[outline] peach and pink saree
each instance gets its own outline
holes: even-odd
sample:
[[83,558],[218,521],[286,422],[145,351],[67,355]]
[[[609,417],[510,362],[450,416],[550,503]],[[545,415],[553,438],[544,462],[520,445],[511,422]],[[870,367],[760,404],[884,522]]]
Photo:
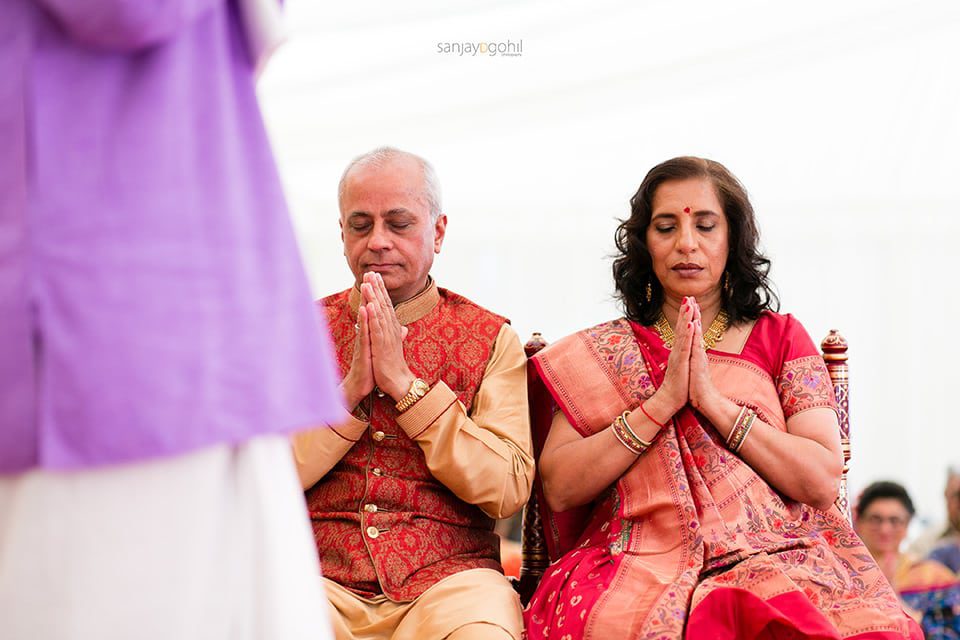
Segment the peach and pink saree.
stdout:
[[[822,511],[784,498],[738,457],[728,451],[716,430],[689,406],[681,410],[618,482],[585,509],[560,514],[544,513],[552,564],[547,570],[524,615],[529,639],[690,638],[730,639],[747,638],[923,638],[918,626],[902,611],[896,595],[838,508]],[[533,360],[541,380],[569,422],[584,437],[607,427],[618,414],[650,396],[661,382],[669,353],[654,330],[618,319],[570,336],[541,351]],[[784,430],[788,417],[814,407],[835,407],[831,383],[818,352],[802,326],[789,315],[762,314],[740,354],[708,351],[713,380],[719,389],[738,404],[751,406],[765,422]]]

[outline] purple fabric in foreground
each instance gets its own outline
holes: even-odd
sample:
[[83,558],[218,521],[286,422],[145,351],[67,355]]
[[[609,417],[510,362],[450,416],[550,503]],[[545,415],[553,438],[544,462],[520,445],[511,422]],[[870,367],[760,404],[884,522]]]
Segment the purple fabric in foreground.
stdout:
[[343,418],[326,331],[315,312],[254,93],[252,73],[234,4],[221,0],[1,0],[0,5],[0,273],[0,474],[39,466],[51,469],[79,468],[176,454],[215,443],[239,442],[261,433],[286,432]]

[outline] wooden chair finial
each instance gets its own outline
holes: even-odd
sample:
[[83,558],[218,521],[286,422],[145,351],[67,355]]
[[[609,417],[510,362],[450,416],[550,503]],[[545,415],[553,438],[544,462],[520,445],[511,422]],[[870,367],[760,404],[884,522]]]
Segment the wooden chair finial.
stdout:
[[820,344],[824,360],[833,385],[837,403],[843,458],[843,467],[841,483],[838,497],[836,502],[842,513],[850,519],[850,508],[847,484],[847,474],[852,453],[850,435],[849,400],[849,385],[848,344],[846,340],[837,330],[831,329],[829,333]]
[[524,346],[524,350],[527,357],[531,357],[547,345],[540,332],[533,332],[531,337]]

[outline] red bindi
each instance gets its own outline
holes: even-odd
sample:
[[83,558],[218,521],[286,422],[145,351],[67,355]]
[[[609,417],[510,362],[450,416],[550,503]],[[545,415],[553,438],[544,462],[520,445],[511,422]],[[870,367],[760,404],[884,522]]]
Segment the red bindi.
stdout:
[[691,211],[690,207],[685,207],[683,210],[684,212],[689,214]]

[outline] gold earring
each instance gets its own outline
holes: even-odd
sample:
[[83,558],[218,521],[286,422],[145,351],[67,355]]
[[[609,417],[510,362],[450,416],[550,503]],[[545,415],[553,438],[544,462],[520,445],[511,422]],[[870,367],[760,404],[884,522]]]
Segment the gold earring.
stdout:
[[647,303],[651,302],[652,298],[652,287],[650,282],[648,281],[646,284],[645,291],[645,295],[646,301]]
[[725,272],[724,276],[723,289],[724,293],[729,297],[732,292],[730,283],[730,279],[729,272]]

